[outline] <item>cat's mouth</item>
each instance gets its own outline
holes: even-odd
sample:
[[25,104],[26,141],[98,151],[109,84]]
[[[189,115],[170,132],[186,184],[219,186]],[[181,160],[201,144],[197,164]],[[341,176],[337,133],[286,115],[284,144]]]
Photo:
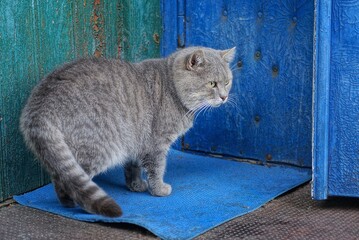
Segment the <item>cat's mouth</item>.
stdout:
[[210,100],[210,105],[213,107],[218,107],[222,105],[227,102],[227,97],[226,99],[222,100],[224,99],[213,99],[211,102]]
[[215,103],[209,105],[212,107],[216,107],[214,108],[220,107],[223,103],[224,102],[220,103]]

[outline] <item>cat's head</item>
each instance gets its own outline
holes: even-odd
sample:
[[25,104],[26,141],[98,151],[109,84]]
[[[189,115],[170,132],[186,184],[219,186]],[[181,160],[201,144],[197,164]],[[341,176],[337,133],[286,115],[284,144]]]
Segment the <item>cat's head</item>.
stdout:
[[176,52],[173,56],[174,59],[173,70],[174,81],[177,93],[185,107],[193,111],[202,107],[205,106],[217,107],[227,102],[232,83],[232,73],[229,64],[234,59],[235,53],[235,48],[224,50],[217,50],[209,48],[191,47]]

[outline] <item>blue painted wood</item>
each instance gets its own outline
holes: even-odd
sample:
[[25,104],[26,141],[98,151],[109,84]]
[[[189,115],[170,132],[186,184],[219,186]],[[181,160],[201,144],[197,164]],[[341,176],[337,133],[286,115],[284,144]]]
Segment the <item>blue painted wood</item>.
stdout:
[[329,149],[328,154],[329,166],[328,179],[329,177],[328,190],[329,196],[354,196],[359,197],[359,77],[359,37],[358,33],[359,25],[359,0],[332,0],[331,57],[331,70],[329,98]]
[[314,161],[313,168],[314,172],[313,181],[313,198],[318,200],[325,199],[330,196],[342,196],[359,197],[359,90],[359,39],[358,35],[359,23],[359,1],[334,0],[316,1],[316,30],[314,76],[315,82],[314,87],[314,116],[313,153]]
[[161,49],[161,56],[165,57],[177,50],[177,13],[178,15],[177,8],[177,0],[161,0],[161,4],[162,24]]
[[[162,27],[161,46],[160,45],[161,57],[165,57],[176,51],[178,47],[179,37],[178,32],[178,18],[180,15],[184,21],[184,0],[161,0]],[[180,150],[182,149],[182,142],[183,138],[181,137],[171,146],[175,149]],[[184,34],[182,37],[182,41],[184,41]],[[184,31],[184,24],[182,28]],[[182,23],[185,24],[185,22]]]
[[315,8],[316,17],[315,22],[315,34],[314,71],[314,83],[313,112],[314,116],[313,123],[313,176],[312,195],[314,199],[319,200],[326,199],[328,195],[328,162],[329,126],[329,87],[330,71],[331,27],[331,0],[325,1],[315,1]]
[[[311,166],[312,83],[313,27],[313,2],[308,0],[296,1],[254,1],[250,0],[242,1],[227,0],[213,1],[199,0],[195,1],[187,0],[185,4],[185,36],[186,46],[201,45],[215,48],[224,49],[236,46],[238,51],[233,65],[234,71],[234,85],[230,95],[236,100],[236,105],[228,104],[222,108],[216,109],[198,117],[193,129],[184,138],[184,147],[190,150],[229,155],[237,157],[255,159],[264,162],[268,161],[292,164],[302,166]],[[168,17],[165,12],[165,22]]]
[[39,76],[38,58],[35,49],[39,47],[37,38],[32,33],[38,30],[35,17],[36,10],[31,1],[20,3],[20,1],[0,1],[0,20],[1,24],[0,33],[0,44],[1,48],[0,61],[1,65],[0,70],[0,202],[9,197],[9,193],[20,193],[41,186],[44,182],[44,175],[38,163],[31,160],[31,156],[24,146],[23,141],[18,129],[19,123],[18,117],[21,109],[28,95],[30,89],[34,84]]
[[178,47],[182,47],[181,48],[185,46],[185,7],[185,0],[177,0],[177,33],[178,43]]

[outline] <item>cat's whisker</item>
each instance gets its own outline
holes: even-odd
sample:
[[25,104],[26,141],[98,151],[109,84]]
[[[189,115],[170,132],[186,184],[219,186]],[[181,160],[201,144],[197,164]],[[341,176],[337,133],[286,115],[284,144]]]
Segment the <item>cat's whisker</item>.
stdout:
[[194,116],[193,122],[195,122],[198,116],[198,111]]
[[232,94],[228,97],[228,101],[235,103],[239,102],[238,101],[238,97],[237,94]]
[[197,112],[196,110],[196,115],[198,115],[206,108],[206,104],[202,105],[198,110]]
[[190,110],[189,111],[185,113],[184,117],[189,117],[194,114],[194,110],[192,109]]
[[200,114],[201,113],[205,111],[205,110],[209,105],[206,103],[205,102],[202,106],[196,113],[194,121],[195,121]]
[[204,114],[211,112],[212,108],[212,106],[208,105],[208,106],[205,111]]
[[237,63],[235,63],[231,66],[230,67],[231,70],[235,68],[237,68]]
[[239,106],[237,101],[233,98],[231,99],[229,99],[228,102],[229,106],[230,106],[236,109],[239,109]]
[[185,114],[185,117],[190,117],[191,115],[193,116],[198,109],[204,104],[202,103],[200,103],[196,105]]
[[206,102],[202,102],[198,104],[187,112],[185,115],[185,117],[192,117],[206,105]]
[[229,97],[227,101],[229,105],[230,104],[233,104],[235,102],[234,97]]
[[207,106],[205,106],[202,112],[202,115],[205,115],[208,108],[209,108],[208,104]]
[[236,71],[240,70],[240,68],[233,68],[235,69],[231,69],[232,73],[234,73]]

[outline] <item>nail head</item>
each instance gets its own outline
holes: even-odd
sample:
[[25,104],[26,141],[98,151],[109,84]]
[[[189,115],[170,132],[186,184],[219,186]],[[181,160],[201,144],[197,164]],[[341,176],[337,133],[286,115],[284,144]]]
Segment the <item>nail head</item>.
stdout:
[[255,58],[258,59],[261,57],[261,52],[259,50],[255,52]]
[[274,73],[278,73],[279,69],[280,68],[276,65],[273,65],[272,70]]

